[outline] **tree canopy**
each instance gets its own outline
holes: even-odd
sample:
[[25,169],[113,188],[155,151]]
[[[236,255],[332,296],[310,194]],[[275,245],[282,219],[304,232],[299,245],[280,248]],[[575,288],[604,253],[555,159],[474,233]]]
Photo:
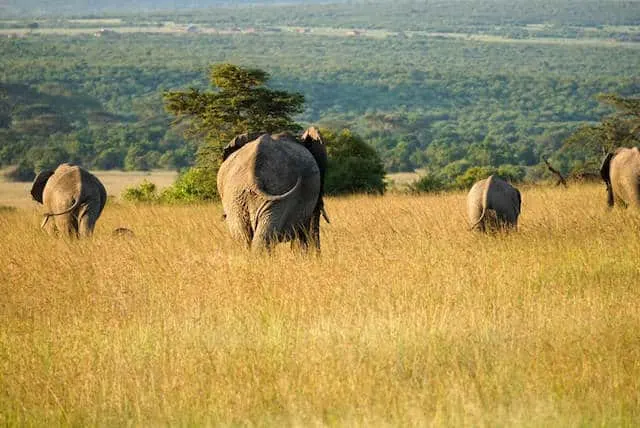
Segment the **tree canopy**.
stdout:
[[302,112],[304,101],[302,94],[270,89],[264,86],[269,79],[269,74],[262,70],[242,67],[227,63],[212,65],[210,72],[210,81],[214,91],[204,91],[192,88],[187,91],[168,91],[164,93],[166,110],[176,116],[175,125],[186,119],[190,124],[187,135],[205,140],[198,149],[195,170],[186,173],[177,184],[189,182],[189,186],[176,186],[183,192],[186,199],[192,199],[195,194],[204,199],[214,199],[217,195],[215,178],[222,159],[222,148],[235,136],[243,133],[293,131],[301,130],[301,126],[292,119],[293,115]]
[[599,160],[605,154],[623,146],[635,146],[640,144],[640,97],[625,97],[614,94],[601,94],[598,98],[600,102],[615,107],[614,113],[604,116],[600,123],[593,125],[586,125],[580,128],[565,140],[562,150],[566,152],[581,152],[585,157]]

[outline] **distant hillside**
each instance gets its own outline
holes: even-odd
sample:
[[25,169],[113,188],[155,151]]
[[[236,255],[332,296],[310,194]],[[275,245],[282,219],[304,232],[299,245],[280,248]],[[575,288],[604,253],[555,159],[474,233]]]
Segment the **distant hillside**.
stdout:
[[[274,4],[311,4],[326,3],[326,1],[316,0],[200,0],[6,0],[0,3],[0,16],[7,17],[37,17],[60,16],[82,16],[109,13],[137,13],[164,10],[194,9],[227,6],[257,4],[267,5]],[[345,0],[333,0],[332,3],[343,3]]]
[[[640,97],[640,0],[357,0],[323,4],[306,1],[282,6],[287,0],[262,0],[263,7],[212,0],[160,1],[87,0],[83,6],[79,0],[0,0],[5,10],[52,11],[40,17],[0,19],[0,50],[5,60],[0,68],[0,167],[20,163],[36,167],[65,158],[98,169],[182,168],[192,163],[199,141],[185,140],[180,129],[170,127],[171,117],[163,110],[162,93],[170,89],[208,88],[207,71],[211,64],[226,62],[257,68],[270,72],[272,87],[304,94],[306,111],[297,118],[302,124],[315,123],[334,129],[351,128],[379,151],[388,171],[436,171],[452,180],[474,167],[506,168],[536,180],[545,167],[538,168],[541,156],[549,157],[564,172],[596,169],[601,159],[583,153],[558,151],[566,137],[583,124],[595,123],[612,110],[595,99],[600,92]],[[108,26],[113,37],[95,37],[95,31]],[[87,11],[119,8],[117,12],[92,14]],[[171,11],[170,7],[210,8]],[[50,18],[55,14],[67,14],[66,18]],[[157,9],[145,14],[144,7]]]
[[[0,18],[94,17],[108,15],[139,14],[146,15],[161,12],[187,12],[196,9],[219,8],[231,10],[242,8],[242,13],[232,12],[236,19],[241,20],[251,17],[253,21],[273,20],[275,11],[287,11],[284,15],[276,13],[278,21],[270,24],[299,25],[317,25],[357,27],[384,27],[398,30],[419,29],[448,26],[452,24],[501,26],[537,24],[598,26],[603,25],[640,25],[640,0],[516,0],[510,1],[492,0],[264,0],[2,0],[0,4]],[[272,7],[246,8],[251,5]]]

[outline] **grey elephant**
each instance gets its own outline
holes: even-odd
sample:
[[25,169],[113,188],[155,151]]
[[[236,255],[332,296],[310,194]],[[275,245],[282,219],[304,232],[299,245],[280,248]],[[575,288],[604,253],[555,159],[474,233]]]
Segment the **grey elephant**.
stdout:
[[[96,223],[102,212],[106,202],[107,196],[105,188],[98,178],[84,169],[75,165],[65,163],[60,165],[54,170],[41,171],[36,177],[31,189],[31,194],[34,200],[44,205],[46,209],[41,227],[53,235],[56,230],[66,237],[84,237],[92,234]],[[53,216],[53,222],[49,221]]]
[[472,230],[486,231],[488,229],[517,229],[517,224],[521,209],[521,195],[518,189],[508,183],[493,175],[475,183],[469,192],[467,198],[467,212]]
[[324,207],[324,181],[327,164],[327,151],[320,132],[312,126],[299,139],[289,133],[253,135],[243,134],[234,138],[223,150],[223,160],[217,176],[217,186],[222,202],[226,223],[233,238],[256,250],[270,249],[275,243],[288,241],[297,242],[306,251],[311,243],[319,252],[320,248],[319,224],[321,215],[329,222]]
[[602,163],[600,171],[601,176],[605,183],[607,188],[607,203],[610,207],[614,206],[615,199],[624,206],[631,205],[640,209],[640,152],[637,147],[632,148],[618,148],[615,152],[607,154]]

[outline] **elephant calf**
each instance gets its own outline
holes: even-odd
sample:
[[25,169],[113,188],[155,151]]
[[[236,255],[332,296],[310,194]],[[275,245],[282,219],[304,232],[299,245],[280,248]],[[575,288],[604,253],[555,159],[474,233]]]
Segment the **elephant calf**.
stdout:
[[614,206],[614,201],[616,200],[624,205],[630,205],[640,209],[640,152],[637,147],[632,148],[619,148],[613,153],[608,153],[602,164],[600,172],[607,188],[607,202],[610,207]]
[[[49,170],[40,172],[35,179],[30,192],[34,200],[44,205],[46,210],[41,227],[46,229],[52,235],[56,230],[65,236],[74,237],[82,237],[91,235],[94,229],[97,220],[101,214],[107,199],[106,190],[98,178],[81,167],[65,163],[58,166],[56,170]],[[48,221],[53,216],[53,222]]]
[[493,175],[485,179],[476,182],[471,189],[467,197],[467,211],[472,230],[486,231],[488,229],[502,229],[517,228],[517,223],[521,210],[521,196],[519,191],[508,183]]
[[223,149],[223,160],[217,178],[218,191],[221,197],[226,222],[232,237],[257,250],[270,248],[274,243],[297,240],[305,250],[310,243],[320,250],[319,219],[321,214],[329,221],[324,210],[323,197],[324,179],[327,161],[326,149],[320,133],[314,128],[310,128],[298,139],[289,133],[254,135],[243,134],[236,137]]

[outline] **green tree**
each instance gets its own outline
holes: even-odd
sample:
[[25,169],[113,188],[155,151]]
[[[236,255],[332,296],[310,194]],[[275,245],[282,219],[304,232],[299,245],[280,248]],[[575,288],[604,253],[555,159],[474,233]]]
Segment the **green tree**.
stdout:
[[192,88],[187,91],[170,91],[164,93],[165,108],[176,117],[174,125],[186,120],[190,121],[190,126],[187,130],[187,136],[204,139],[197,152],[196,167],[201,171],[196,174],[191,174],[191,178],[201,177],[206,179],[192,184],[197,194],[216,196],[215,177],[222,159],[222,148],[236,135],[247,132],[263,132],[296,131],[302,128],[291,118],[303,110],[304,98],[302,94],[269,89],[265,85],[270,75],[262,70],[245,68],[226,63],[211,66],[210,79],[214,91],[202,91]]
[[562,151],[569,152],[583,152],[586,157],[600,157],[604,154],[622,146],[632,146],[640,144],[640,98],[636,97],[625,98],[614,94],[602,94],[598,96],[600,102],[613,106],[617,110],[612,114],[604,117],[599,124],[581,127],[566,139],[562,147]]
[[435,174],[428,171],[427,173],[416,180],[409,185],[409,191],[417,193],[429,193],[441,191],[446,187],[445,184],[441,178]]
[[475,182],[484,179],[497,172],[495,168],[487,166],[482,166],[478,167],[472,167],[468,169],[465,173],[455,178],[455,182],[457,187],[463,189],[471,188]]
[[385,172],[382,160],[374,148],[370,146],[360,137],[346,128],[338,134],[322,129],[322,134],[326,142],[329,161],[325,183],[325,191],[329,194],[338,194],[363,192],[368,193],[384,193],[386,187],[384,182]]

